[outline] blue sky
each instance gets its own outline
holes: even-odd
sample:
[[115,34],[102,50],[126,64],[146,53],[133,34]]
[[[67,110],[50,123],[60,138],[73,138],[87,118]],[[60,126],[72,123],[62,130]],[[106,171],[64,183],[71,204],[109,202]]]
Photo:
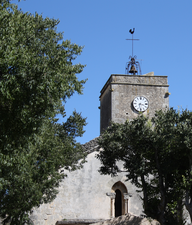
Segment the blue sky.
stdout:
[[23,11],[33,13],[37,12],[45,17],[59,19],[58,31],[64,31],[64,39],[68,39],[75,43],[84,47],[82,54],[76,60],[77,63],[86,64],[86,67],[82,73],[78,75],[79,79],[88,79],[84,89],[84,95],[79,95],[75,94],[67,101],[66,106],[67,115],[70,115],[75,108],[77,112],[82,112],[82,116],[87,118],[87,124],[84,136],[77,139],[79,142],[84,143],[100,135],[100,112],[98,108],[100,104],[99,99],[100,91],[111,74],[125,74],[125,63],[129,61],[129,57],[132,53],[131,41],[126,41],[127,38],[132,38],[129,29],[135,28],[134,38],[141,39],[134,43],[134,53],[138,59],[142,59],[141,64],[142,74],[154,71],[155,75],[167,75],[168,79],[170,98],[170,107],[176,108],[180,107],[192,110],[192,44],[192,0],[186,0],[103,0],[29,0],[18,2],[14,0]]

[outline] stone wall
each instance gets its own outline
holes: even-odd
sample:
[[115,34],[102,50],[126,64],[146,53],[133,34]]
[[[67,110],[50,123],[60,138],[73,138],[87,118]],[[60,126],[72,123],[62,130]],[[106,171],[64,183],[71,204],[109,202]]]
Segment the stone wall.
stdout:
[[79,220],[73,221],[59,221],[55,224],[58,225],[91,225],[89,224],[96,225],[159,225],[161,224],[157,221],[150,218],[147,218],[139,217],[129,213],[129,214],[112,219],[103,221],[99,221],[95,223],[92,221],[77,221]]
[[[112,215],[111,208],[111,204],[112,200],[108,194],[114,192],[113,188],[115,183],[121,184],[125,186],[127,191],[129,195],[128,204],[128,211],[137,215],[140,215],[142,212],[142,206],[139,195],[136,191],[136,187],[126,180],[125,174],[121,173],[115,177],[100,175],[98,171],[100,166],[100,162],[95,156],[97,153],[91,150],[87,157],[87,161],[84,165],[82,169],[71,172],[66,171],[69,176],[61,182],[59,188],[59,192],[56,198],[52,203],[48,204],[42,204],[39,208],[35,209],[31,217],[35,225],[54,225],[58,221],[74,219],[110,219]],[[84,147],[92,146],[92,149],[93,150],[97,145],[97,144],[95,139],[88,143]],[[123,168],[122,167],[121,163],[118,164]]]
[[139,217],[135,215],[131,214],[126,214],[128,215],[118,217],[113,219],[102,222],[94,223],[94,225],[159,225],[161,224],[157,221],[150,218],[147,218]]
[[131,75],[111,75],[109,79],[106,83],[101,91],[100,100],[100,108],[101,112],[100,113],[101,117],[100,130],[101,132],[109,126],[111,120],[118,123],[124,123],[128,119],[133,119],[137,117],[139,113],[133,108],[132,103],[135,97],[142,96],[146,98],[149,102],[149,106],[147,110],[143,114],[150,117],[154,116],[156,110],[164,109],[169,107],[169,94],[168,89],[169,85],[167,83],[167,76],[163,76]]

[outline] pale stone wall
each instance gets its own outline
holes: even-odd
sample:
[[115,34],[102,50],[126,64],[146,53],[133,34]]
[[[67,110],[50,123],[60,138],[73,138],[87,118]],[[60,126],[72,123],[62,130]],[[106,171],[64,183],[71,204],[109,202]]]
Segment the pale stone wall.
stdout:
[[[156,220],[151,219],[153,218],[147,218],[139,217],[129,213],[129,214],[117,217],[118,218],[108,219],[110,220],[99,221],[95,223],[92,222],[93,225],[160,225],[160,223]],[[70,221],[66,223],[66,221],[58,221],[56,225],[89,225],[88,222],[90,221],[82,221],[81,220],[79,224],[78,222],[80,221],[75,221],[72,223],[73,221]],[[91,220],[90,223],[91,225]],[[83,223],[84,222],[86,223]]]
[[35,209],[31,217],[35,225],[54,225],[58,221],[65,219],[109,219],[111,216],[111,197],[106,195],[113,191],[112,188],[116,182],[121,181],[126,187],[130,196],[128,200],[128,212],[138,215],[142,214],[142,205],[139,197],[135,187],[131,183],[126,181],[125,174],[120,174],[116,177],[106,176],[99,174],[98,170],[100,166],[100,162],[95,156],[97,152],[92,152],[87,156],[87,161],[84,165],[82,169],[75,171],[68,173],[67,171],[68,177],[61,182],[59,189],[59,193],[54,201],[50,204],[45,204],[41,205],[38,209]]

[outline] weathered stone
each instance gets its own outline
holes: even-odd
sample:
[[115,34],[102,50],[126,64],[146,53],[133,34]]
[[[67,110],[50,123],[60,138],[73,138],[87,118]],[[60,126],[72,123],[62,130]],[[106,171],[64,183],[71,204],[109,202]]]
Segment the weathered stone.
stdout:
[[[110,193],[114,194],[115,189],[113,189],[115,183],[115,188],[121,189],[121,184],[126,190],[122,189],[122,193],[125,192],[130,195],[129,200],[122,200],[129,202],[125,202],[124,211],[128,208],[129,212],[139,215],[142,213],[142,205],[140,197],[138,193],[136,192],[137,188],[128,181],[126,179],[125,173],[119,173],[117,177],[112,177],[108,175],[100,175],[98,170],[101,165],[99,160],[95,157],[97,153],[93,152],[87,155],[87,161],[84,165],[82,169],[71,172],[68,172],[68,177],[61,182],[58,190],[59,192],[56,198],[52,203],[48,204],[43,204],[36,210],[31,214],[35,216],[34,224],[38,223],[42,225],[54,225],[58,221],[68,220],[75,219],[92,219],[99,220],[110,219],[113,214],[114,216],[114,208],[111,208],[111,198],[105,194]],[[120,168],[123,168],[123,165],[120,161],[119,164]],[[128,207],[125,205],[128,204]],[[97,143],[94,148],[96,147]]]
[[154,76],[154,72],[150,72],[146,74],[143,75],[146,76]]
[[115,199],[116,193],[113,193],[109,192],[105,194],[111,198],[111,199]]
[[118,123],[124,123],[128,119],[130,120],[136,118],[140,113],[133,108],[132,103],[135,97],[142,96],[146,98],[149,102],[149,106],[147,110],[142,114],[150,116],[149,118],[153,117],[156,110],[165,109],[169,107],[169,95],[167,95],[168,91],[167,76],[152,76],[146,75],[111,75],[110,77],[104,86],[101,91],[100,100],[100,133],[109,126],[111,121]]
[[103,222],[94,223],[94,225],[159,225],[161,224],[157,221],[150,218],[145,218],[136,216],[132,214],[126,214],[128,215],[121,216],[113,219],[107,220]]
[[98,147],[98,143],[97,142],[98,138],[99,137],[95,138],[88,142],[82,145],[82,146],[88,154],[93,152],[96,151],[97,147]]
[[139,217],[129,213],[129,214],[112,219],[106,220],[102,221],[104,220],[99,221],[97,220],[73,220],[59,221],[55,224],[58,225],[69,225],[67,224],[74,225],[86,225],[90,224],[97,225],[159,225],[161,224],[157,221],[150,218],[147,218]]
[[91,219],[93,220],[85,219],[71,219],[73,220],[69,220],[57,221],[56,225],[86,225],[98,223],[106,221],[104,220],[97,220]]

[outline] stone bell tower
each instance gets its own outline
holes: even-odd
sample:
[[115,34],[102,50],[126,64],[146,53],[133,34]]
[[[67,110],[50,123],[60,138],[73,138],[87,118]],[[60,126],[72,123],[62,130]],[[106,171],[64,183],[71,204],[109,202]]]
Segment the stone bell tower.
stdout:
[[[132,35],[132,39],[126,39],[128,40],[132,40],[132,56],[130,56],[130,60],[127,64],[126,70],[127,74],[123,75],[119,74],[112,74],[101,90],[100,99],[100,133],[104,130],[109,126],[111,121],[118,123],[124,123],[128,119],[130,120],[135,118],[142,113],[149,116],[150,118],[154,116],[155,111],[169,107],[169,96],[170,94],[168,90],[169,84],[168,86],[167,76],[155,76],[153,72],[141,76],[140,62],[136,61],[136,56],[133,56],[133,40],[139,40],[133,38],[134,29],[129,31]],[[139,69],[140,75],[137,74]]]
[[164,109],[169,107],[169,94],[168,89],[167,76],[154,76],[153,73],[151,73],[144,75],[126,75],[112,74],[104,86],[101,91],[100,100],[100,133],[109,126],[111,121],[118,123],[124,123],[128,119],[130,120],[136,118],[138,114],[142,113],[150,117],[154,116],[156,110]]

